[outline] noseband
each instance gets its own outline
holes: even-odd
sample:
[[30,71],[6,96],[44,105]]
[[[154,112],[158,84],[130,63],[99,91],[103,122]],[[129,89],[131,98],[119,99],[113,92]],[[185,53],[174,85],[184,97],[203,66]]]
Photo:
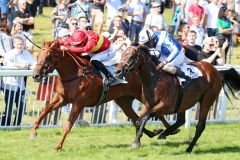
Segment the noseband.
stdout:
[[[44,70],[42,70],[44,76],[47,76],[47,74],[53,72],[53,69],[54,71],[56,65],[57,65],[59,59],[60,61],[60,57],[57,58],[56,55],[54,58],[52,54],[51,54],[46,58],[45,62],[46,60],[46,63],[37,63],[36,65],[42,66],[40,67]],[[49,53],[50,52],[54,52],[52,51],[54,50],[50,49],[52,47],[54,43],[50,46],[50,48],[45,48],[41,48],[41,50],[45,50]],[[53,64],[51,63],[54,59],[55,63]]]

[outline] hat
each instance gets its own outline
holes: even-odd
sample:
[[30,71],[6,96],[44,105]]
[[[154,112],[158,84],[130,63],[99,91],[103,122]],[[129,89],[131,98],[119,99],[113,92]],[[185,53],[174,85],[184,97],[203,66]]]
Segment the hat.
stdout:
[[87,27],[92,27],[92,24],[90,23],[86,23],[84,26],[85,30]]
[[152,2],[151,5],[152,8],[161,6],[162,5],[158,2]]
[[148,29],[144,29],[140,32],[139,37],[139,42],[141,43],[145,43],[149,41],[150,40],[155,37],[155,34],[152,30]]
[[206,37],[203,41],[202,46],[203,46],[207,43],[211,42],[212,41],[212,37]]
[[[56,4],[59,5],[61,0],[55,0]],[[69,0],[65,0],[65,5],[69,3],[71,1]]]
[[23,4],[28,2],[25,0],[18,0],[18,4]]
[[120,6],[119,5],[118,10],[121,10],[126,11],[127,10],[125,6]]
[[65,36],[70,35],[70,31],[69,30],[65,28],[61,28],[58,32],[58,37],[60,38]]

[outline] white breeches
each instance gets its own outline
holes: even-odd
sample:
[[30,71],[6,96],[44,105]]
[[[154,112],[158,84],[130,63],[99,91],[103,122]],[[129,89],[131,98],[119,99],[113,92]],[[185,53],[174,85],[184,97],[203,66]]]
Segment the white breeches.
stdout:
[[167,64],[172,67],[180,67],[184,62],[185,64],[186,58],[185,54],[182,49],[179,54],[176,56],[174,60],[168,63]]
[[109,48],[106,50],[102,52],[96,54],[92,54],[91,61],[93,60],[97,60],[101,62],[106,65],[108,65],[103,62],[106,62],[111,59],[115,56],[115,52],[113,47],[112,44],[111,44]]

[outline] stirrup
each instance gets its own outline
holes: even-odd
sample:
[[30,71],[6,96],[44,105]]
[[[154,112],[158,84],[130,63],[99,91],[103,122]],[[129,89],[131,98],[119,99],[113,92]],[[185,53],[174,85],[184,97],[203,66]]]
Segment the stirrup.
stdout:
[[122,79],[119,79],[114,77],[110,77],[105,85],[108,85],[113,86],[119,84],[127,84],[128,82]]

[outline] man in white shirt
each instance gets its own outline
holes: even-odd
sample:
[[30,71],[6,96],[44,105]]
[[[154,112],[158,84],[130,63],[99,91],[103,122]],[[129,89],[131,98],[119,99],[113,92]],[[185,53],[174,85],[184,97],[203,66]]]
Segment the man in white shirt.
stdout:
[[200,26],[200,22],[198,17],[197,16],[193,16],[195,17],[192,17],[192,22],[194,23],[190,26],[190,30],[194,30],[196,33],[196,39],[195,44],[202,47],[203,40],[205,36],[205,32],[202,26]]
[[219,10],[221,6],[222,5],[218,4],[218,0],[212,0],[212,2],[206,6],[204,15],[204,28],[207,28],[207,33],[209,37],[214,36],[216,36],[217,32],[217,22]]
[[[26,85],[26,78],[22,77],[3,77],[3,81],[5,88],[4,92],[5,96],[5,104],[6,102],[5,111],[5,115],[3,116],[2,125],[6,125],[8,126],[12,124],[12,120],[13,106],[15,102],[16,104],[17,110],[14,121],[14,125],[20,125],[25,108],[26,103],[25,102],[25,97],[26,91],[25,93]],[[35,64],[35,60],[30,52],[24,49],[24,40],[20,37],[16,37],[14,40],[14,49],[10,50],[6,55],[3,62],[4,66],[11,67],[13,67],[17,69],[28,69]]]
[[161,9],[161,4],[158,2],[153,2],[151,5],[151,10],[149,14],[147,16],[145,22],[145,27],[152,29],[154,32],[162,30],[164,30],[164,19],[162,15],[161,13],[160,15]]

